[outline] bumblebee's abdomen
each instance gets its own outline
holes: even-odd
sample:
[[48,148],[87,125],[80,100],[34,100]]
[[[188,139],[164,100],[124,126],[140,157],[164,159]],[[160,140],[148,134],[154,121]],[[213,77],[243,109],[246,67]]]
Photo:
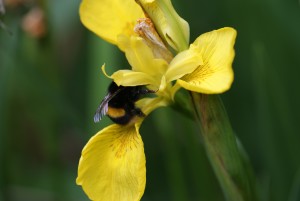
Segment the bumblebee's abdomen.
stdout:
[[143,117],[145,116],[143,112],[138,108],[133,107],[127,108],[129,107],[120,108],[108,107],[108,111],[107,114],[110,119],[114,122],[118,124],[125,125],[130,123],[134,123],[136,119],[136,117]]
[[121,108],[118,108],[108,107],[107,115],[112,118],[119,118],[125,116],[126,112],[125,109]]
[[119,117],[112,117],[108,115],[108,116],[111,120],[117,124],[125,125],[130,123],[129,122],[135,117],[133,116],[129,116],[127,113],[126,115]]
[[107,114],[110,119],[114,122],[118,124],[122,124],[123,125],[127,124],[132,120],[135,115],[133,114],[129,111],[127,111],[123,108],[116,108],[110,107],[108,108],[108,112]]

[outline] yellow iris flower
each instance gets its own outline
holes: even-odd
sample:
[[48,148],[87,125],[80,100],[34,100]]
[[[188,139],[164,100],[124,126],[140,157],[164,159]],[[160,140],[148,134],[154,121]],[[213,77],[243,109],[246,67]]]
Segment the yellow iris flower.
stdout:
[[173,58],[169,64],[165,60],[161,59],[155,58],[150,48],[144,43],[142,38],[133,36],[129,38],[127,37],[123,37],[119,41],[119,45],[124,50],[126,57],[132,68],[132,70],[120,70],[114,73],[111,77],[118,85],[129,86],[148,85],[152,89],[159,89],[159,92],[164,91],[170,82],[176,80],[180,86],[189,90],[201,93],[212,94],[221,93],[229,89],[233,81],[233,75],[232,64],[234,56],[234,51],[233,46],[235,41],[236,33],[234,29],[230,28],[224,28],[217,30],[200,35],[190,46],[190,48],[179,53]]
[[[133,0],[83,0],[80,7],[80,14],[81,20],[86,27],[107,41],[118,46],[126,55],[128,61],[132,68],[131,70],[119,70],[110,76],[118,85],[129,86],[147,85],[150,89],[157,90],[157,98],[144,98],[137,102],[137,106],[147,115],[157,107],[166,106],[171,102],[176,91],[181,87],[191,91],[209,94],[221,93],[229,89],[233,81],[233,75],[232,64],[234,56],[234,44],[236,36],[236,31],[229,27],[202,34],[188,48],[188,24],[177,15],[170,3],[166,0],[169,12],[173,13],[183,30],[183,40],[178,42],[172,28],[165,25],[171,19],[161,20],[164,24],[154,24],[161,34],[168,36],[165,42],[179,52],[171,61],[167,61],[154,55],[153,51],[138,34],[133,31],[138,19],[145,17],[141,7]],[[139,117],[136,122],[125,126],[114,124],[105,128],[92,137],[83,149],[79,164],[77,182],[84,190],[91,200],[112,200],[116,201],[127,200],[140,200],[144,192],[146,180],[145,156],[142,139],[139,133],[139,129],[143,119]],[[156,0],[147,0],[152,4]],[[157,9],[153,9],[154,17]],[[161,10],[159,15],[163,18]]]

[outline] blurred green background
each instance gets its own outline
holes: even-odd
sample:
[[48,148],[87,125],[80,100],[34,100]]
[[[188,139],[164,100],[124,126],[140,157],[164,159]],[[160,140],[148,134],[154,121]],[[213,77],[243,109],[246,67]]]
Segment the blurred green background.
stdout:
[[[101,73],[100,66],[105,62],[109,73],[116,69],[130,67],[117,48],[106,43],[82,26],[78,14],[79,0],[51,0],[47,1],[19,0],[7,0],[6,12],[0,19],[8,28],[0,28],[0,201],[79,201],[88,200],[81,188],[75,184],[78,162],[81,150],[91,136],[111,122],[106,118],[98,124],[92,123],[95,110],[105,94],[110,81]],[[246,1],[230,0],[192,1],[173,0],[173,4],[183,18],[189,22],[191,30],[191,42],[201,33],[226,26],[231,26],[237,29],[236,56],[234,64],[235,80],[231,90],[222,96],[234,129],[245,148],[253,165],[257,179],[259,193],[262,201],[300,201],[300,89],[300,6],[297,0],[256,0]],[[146,120],[141,129],[147,160],[147,185],[143,200],[206,201],[224,201],[223,195],[202,147],[198,129],[194,122],[169,108],[162,108],[152,113]],[[31,20],[41,17],[38,28],[26,24],[27,17],[36,7],[40,7],[45,17],[36,14]]]

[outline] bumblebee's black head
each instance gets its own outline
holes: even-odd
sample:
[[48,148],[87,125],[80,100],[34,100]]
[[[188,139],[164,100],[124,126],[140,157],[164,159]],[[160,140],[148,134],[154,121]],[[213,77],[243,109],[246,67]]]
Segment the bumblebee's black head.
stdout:
[[124,88],[124,86],[119,86],[114,82],[113,82],[109,85],[108,89],[108,93],[114,93],[118,90]]
[[140,99],[142,95],[148,94],[150,93],[154,93],[154,91],[149,90],[142,86],[135,86],[131,87],[119,86],[113,81],[108,88],[108,93],[103,100],[98,108],[94,117],[94,121],[98,123],[104,115],[108,115],[112,121],[118,124],[123,124],[123,125],[128,123],[136,116],[142,117],[145,116],[140,109],[135,107],[135,102]]

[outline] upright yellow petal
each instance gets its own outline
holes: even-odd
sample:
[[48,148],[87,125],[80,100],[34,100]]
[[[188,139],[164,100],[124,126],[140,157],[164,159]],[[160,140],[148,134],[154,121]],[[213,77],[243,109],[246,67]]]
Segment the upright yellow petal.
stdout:
[[146,179],[145,157],[142,139],[138,131],[140,123],[137,125],[123,126],[114,124],[103,129],[90,139],[83,150],[79,165],[78,171],[77,184],[82,186],[82,187],[91,200],[98,201],[135,201],[140,200],[144,192]]
[[168,66],[167,62],[164,60],[155,58],[153,53],[151,49],[148,47],[143,38],[133,36],[129,38],[124,36],[120,36],[118,39],[118,43],[120,48],[121,49],[125,52],[127,60],[131,66],[133,71],[139,72],[143,72],[152,76],[157,76],[157,74],[160,78],[165,72]]
[[147,85],[147,84],[151,85],[150,88],[156,89],[160,88],[162,78],[166,71],[168,67],[168,63],[163,59],[155,58],[152,50],[148,47],[143,38],[138,37],[134,36],[130,37],[122,36],[118,36],[118,44],[120,48],[124,51],[127,59],[132,68],[132,71],[126,70],[118,71],[111,76],[117,84],[125,86],[143,85]]
[[234,78],[232,67],[232,63],[235,55],[234,50],[234,46],[236,35],[236,31],[232,28],[227,27],[221,29],[206,33],[199,36],[193,44],[201,51],[203,61],[203,65],[201,65],[193,72],[185,76],[178,80],[178,84],[187,89],[193,91],[210,94],[218,93],[222,93],[230,88]]
[[143,12],[139,5],[133,0],[83,0],[80,6],[80,17],[83,24],[89,29],[104,39],[113,44],[117,44],[117,35],[123,34],[129,36],[134,34],[134,27],[138,18],[144,17]]

